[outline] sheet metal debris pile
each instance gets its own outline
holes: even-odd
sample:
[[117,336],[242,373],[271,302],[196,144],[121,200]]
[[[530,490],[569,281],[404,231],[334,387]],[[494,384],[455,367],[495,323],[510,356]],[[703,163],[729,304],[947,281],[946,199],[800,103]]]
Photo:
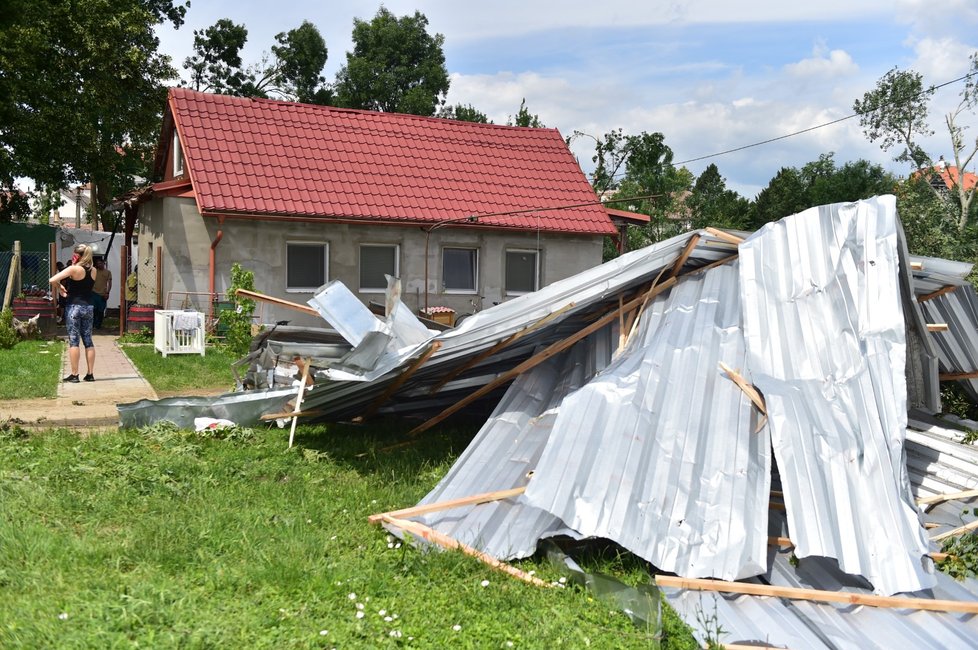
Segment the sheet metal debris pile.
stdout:
[[[747,587],[835,593],[848,603],[978,613],[977,597],[936,575],[930,554],[937,550],[924,528],[913,493],[936,494],[970,481],[974,487],[974,467],[956,470],[957,484],[935,475],[936,466],[955,455],[928,445],[955,445],[928,435],[905,446],[909,409],[925,417],[939,411],[938,373],[969,373],[974,390],[978,358],[974,293],[964,280],[971,266],[937,259],[911,263],[897,218],[895,197],[885,196],[855,203],[822,206],[786,218],[744,237],[711,229],[670,239],[474,315],[457,328],[437,334],[424,328],[390,289],[386,321],[375,318],[340,284],[327,285],[309,303],[347,340],[351,350],[340,359],[315,358],[314,387],[306,392],[299,415],[337,421],[385,415],[426,417],[413,436],[480,399],[496,408],[448,474],[417,507],[371,517],[389,528],[463,550],[521,574],[503,561],[532,555],[542,539],[561,536],[610,539],[677,578],[666,594],[689,619],[695,590]],[[834,618],[853,607],[812,603],[789,606],[782,598],[803,598],[781,591],[781,598],[725,597],[721,624],[741,638],[819,648],[860,644],[850,632],[812,630],[846,626]],[[972,615],[926,612],[948,629],[939,642],[951,648],[974,635]],[[746,598],[770,617],[768,630],[750,629],[736,603]],[[899,615],[876,619],[902,630]],[[781,544],[802,561],[796,571]],[[882,598],[908,592],[920,598]]]

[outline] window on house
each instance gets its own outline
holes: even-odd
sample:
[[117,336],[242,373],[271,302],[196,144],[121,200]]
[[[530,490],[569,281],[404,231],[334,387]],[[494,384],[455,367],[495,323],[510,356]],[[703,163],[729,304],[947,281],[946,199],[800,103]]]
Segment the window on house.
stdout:
[[317,289],[328,281],[328,244],[323,242],[286,242],[286,291],[310,292]]
[[507,294],[518,294],[531,292],[537,290],[539,277],[538,266],[538,251],[532,250],[507,250],[505,260],[505,290]]
[[387,287],[386,274],[398,278],[398,247],[393,245],[362,244],[360,248],[360,260],[359,267],[360,291],[385,291]]
[[443,251],[443,262],[442,269],[443,287],[445,291],[476,292],[478,280],[478,249],[445,247]]
[[184,165],[182,147],[178,134],[174,131],[173,140],[173,173],[174,177],[178,177],[184,175]]

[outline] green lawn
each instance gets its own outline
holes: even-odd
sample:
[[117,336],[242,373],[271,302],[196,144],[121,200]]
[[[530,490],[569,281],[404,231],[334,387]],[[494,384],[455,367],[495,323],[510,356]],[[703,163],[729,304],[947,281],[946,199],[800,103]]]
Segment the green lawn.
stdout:
[[[85,437],[59,429],[33,435],[7,424],[0,431],[0,648],[333,648],[654,648],[655,632],[634,626],[625,615],[578,587],[540,588],[517,581],[458,553],[426,553],[398,541],[365,521],[369,514],[412,505],[435,485],[470,439],[472,431],[433,433],[416,446],[391,454],[356,456],[400,439],[404,431],[345,427],[299,428],[296,448],[286,450],[288,430],[243,430],[226,440],[175,431],[164,425]],[[686,628],[670,617],[663,646],[673,648],[697,648]],[[518,565],[550,582],[560,577],[545,560],[530,560]],[[610,562],[594,568],[623,571],[625,580],[648,579],[637,569]]]
[[20,341],[12,349],[0,350],[0,392],[0,399],[21,399],[55,397],[57,393],[57,387],[61,377],[62,357],[65,347],[64,342],[60,340],[46,341],[38,340]]
[[227,354],[221,346],[207,346],[205,356],[186,354],[170,355],[165,358],[154,349],[153,345],[120,344],[122,349],[143,376],[153,387],[157,393],[170,393],[200,389],[217,389],[232,390],[234,386],[234,377],[229,366],[238,359]]

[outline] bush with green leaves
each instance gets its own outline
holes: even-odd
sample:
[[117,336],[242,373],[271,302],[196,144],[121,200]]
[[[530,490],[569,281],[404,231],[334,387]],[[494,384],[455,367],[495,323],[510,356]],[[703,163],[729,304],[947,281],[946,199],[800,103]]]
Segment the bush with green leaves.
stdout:
[[0,349],[11,349],[18,343],[19,339],[13,325],[13,311],[9,308],[4,308],[0,314]]
[[227,299],[234,303],[234,309],[222,311],[220,317],[227,329],[225,344],[228,349],[233,355],[244,356],[248,354],[252,338],[252,319],[256,304],[254,300],[240,297],[236,294],[239,289],[254,291],[254,273],[241,267],[238,263],[233,263],[231,271],[231,283],[227,293]]

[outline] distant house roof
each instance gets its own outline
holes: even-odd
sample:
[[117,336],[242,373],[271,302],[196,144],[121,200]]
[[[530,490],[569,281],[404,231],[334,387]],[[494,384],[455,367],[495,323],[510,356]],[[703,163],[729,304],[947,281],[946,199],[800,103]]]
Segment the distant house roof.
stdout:
[[[962,175],[956,166],[947,165],[942,159],[939,163],[931,168],[930,183],[939,185],[941,181],[947,189],[951,189],[960,183],[965,190],[970,190],[978,184],[978,175],[965,171]],[[928,170],[921,170],[921,173],[927,173]]]
[[242,215],[430,224],[475,215],[490,215],[479,220],[479,226],[589,234],[614,234],[614,227],[558,130],[490,125],[408,115],[355,110],[279,101],[223,96],[176,88],[170,90],[168,110],[178,134],[201,214]]

